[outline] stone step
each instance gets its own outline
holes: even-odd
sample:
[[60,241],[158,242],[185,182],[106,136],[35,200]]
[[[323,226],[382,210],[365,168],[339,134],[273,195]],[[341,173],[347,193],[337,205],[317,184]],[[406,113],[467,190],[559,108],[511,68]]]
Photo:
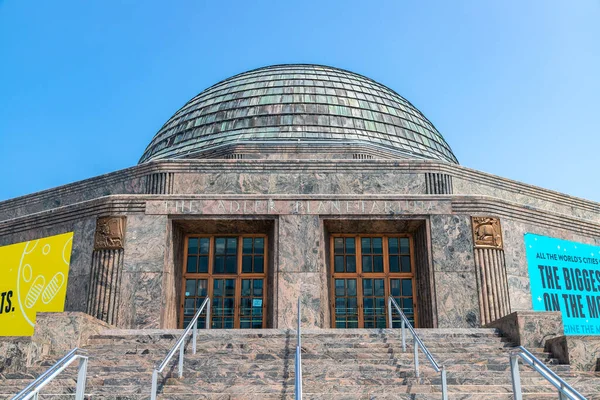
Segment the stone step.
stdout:
[[[310,353],[302,353],[302,362],[313,360],[363,360],[367,362],[370,360],[397,360],[405,362],[412,362],[414,356],[410,353],[362,352],[328,352],[320,354]],[[224,361],[229,360],[263,361],[293,359],[295,353],[264,353],[248,352],[244,353],[230,352],[200,353],[194,354],[186,354],[184,359],[193,363],[204,358],[216,358]],[[457,363],[483,363],[487,362],[499,364],[503,364],[508,363],[509,358],[508,354],[489,355],[474,353],[454,354],[456,353],[440,353],[434,354],[434,358],[440,363],[446,365]],[[543,361],[547,360],[550,364],[558,362],[553,359],[547,359],[548,355],[544,354],[537,354],[538,358]],[[420,352],[419,357],[422,364],[427,362],[424,355]]]
[[[397,328],[391,329],[383,328],[366,328],[344,329],[320,328],[313,328],[309,329],[301,329],[302,336],[338,337],[373,336],[393,336],[401,334],[401,329]],[[198,329],[198,333],[203,335],[221,337],[225,336],[232,337],[259,337],[264,338],[282,336],[293,336],[297,332],[293,329],[275,329],[270,328],[266,329]],[[498,337],[499,331],[493,328],[416,328],[415,331],[419,336],[442,336],[446,337],[461,336],[468,336],[475,337],[488,336]],[[132,336],[153,337],[160,336],[167,337],[171,336],[178,337],[185,331],[181,329],[107,329],[92,337],[125,336]]]
[[[354,394],[348,393],[340,394],[304,392],[303,399],[308,400],[428,400],[441,400],[440,394],[422,393],[414,394],[396,393],[390,388],[390,393],[380,394]],[[293,388],[282,393],[272,394],[261,393],[253,395],[249,394],[209,393],[179,394],[159,394],[157,399],[166,400],[294,400]],[[488,393],[477,396],[467,393],[449,393],[448,400],[471,400],[475,399],[492,400],[512,400],[514,395],[506,393]],[[137,394],[117,394],[101,394],[102,400],[147,400],[150,395],[141,393]],[[530,400],[556,399],[557,395],[553,393],[524,393],[523,400]],[[40,394],[39,400],[74,400],[75,394]],[[98,394],[86,394],[85,400],[94,400],[98,398]],[[591,400],[597,400],[599,397],[587,397]],[[1,400],[11,398],[0,395]]]
[[[270,362],[241,363],[223,364],[206,359],[201,365],[189,362],[184,362],[184,377],[203,377],[220,376],[225,373],[237,376],[244,376],[254,374],[269,374],[273,376],[294,376],[294,360],[288,360],[285,364]],[[347,374],[359,374],[363,376],[376,375],[380,376],[385,375],[406,377],[414,375],[414,364],[403,364],[393,361],[368,364],[359,361],[348,363],[340,361],[326,362],[319,360],[313,363],[303,363],[304,377],[324,374],[332,376]],[[509,363],[499,364],[481,363],[483,364],[446,365],[448,376],[454,377],[471,376],[475,373],[479,376],[488,376],[509,375]],[[88,376],[105,378],[116,377],[146,377],[151,375],[153,368],[142,367],[135,365],[119,366],[101,365],[88,367]],[[13,372],[0,374],[0,385],[11,380],[32,380],[47,370],[43,367],[30,368],[27,372]],[[549,366],[562,377],[576,377],[581,380],[598,379],[598,375],[593,373],[587,374],[571,372],[568,365]],[[419,369],[422,376],[440,376],[430,364],[420,364]],[[521,366],[520,371],[521,376],[538,376],[537,372],[527,366]],[[162,376],[170,376],[176,373],[177,363],[173,362],[163,371]],[[61,377],[76,377],[76,366],[71,366],[63,371]]]
[[[303,383],[305,393],[352,393],[373,394],[378,393],[382,394],[389,393],[440,393],[442,388],[435,385],[408,385],[404,386],[395,384],[388,385],[381,382],[357,382],[350,379],[343,383],[333,382],[321,382],[310,385]],[[293,390],[293,385],[276,385],[272,384],[254,385],[230,385],[226,383],[216,383],[203,387],[181,383],[177,385],[164,385],[162,393],[167,394],[179,393],[183,394],[202,393],[216,393],[249,394],[261,393],[272,394],[281,393],[282,390]],[[512,393],[512,385],[448,385],[448,393],[475,393],[479,394],[492,393]],[[523,393],[555,393],[555,388],[549,384],[522,385]]]
[[[297,341],[296,336],[263,338],[257,337],[215,337],[202,335],[198,335],[198,343],[223,344],[243,344],[262,343],[278,345],[286,344],[295,345]],[[88,342],[90,346],[125,345],[139,344],[141,345],[168,346],[174,344],[178,338],[171,338],[167,339],[157,338],[122,337],[112,336],[98,336],[90,338]],[[362,336],[343,338],[310,336],[302,335],[302,343],[310,343],[333,344],[340,343],[340,339],[345,343],[401,343],[401,336],[380,336],[366,337]],[[480,338],[474,337],[448,337],[441,336],[437,337],[421,337],[421,340],[427,345],[438,343],[474,344],[479,345],[506,343],[510,342],[508,339],[494,336]],[[407,336],[405,341],[408,343],[413,343],[412,337]]]
[[[302,337],[304,398],[317,400],[356,399],[440,399],[441,377],[429,364],[420,350],[420,378],[415,378],[411,338],[407,336],[407,353],[402,353],[400,329],[312,330],[306,329]],[[177,353],[159,379],[159,399],[201,399],[216,400],[293,399],[294,385],[294,357],[296,342],[295,330],[200,330],[198,337],[198,354],[191,354],[191,342],[187,341],[183,379],[177,378]],[[508,356],[514,344],[502,337],[494,329],[419,329],[418,333],[440,364],[446,365],[450,399],[483,399],[502,400],[512,398]],[[109,330],[93,337],[85,348],[89,356],[87,398],[129,400],[148,399],[152,369],[162,360],[183,330]],[[569,365],[560,365],[539,347],[530,350],[567,381],[593,399],[600,394],[600,381],[597,376],[571,373]],[[11,396],[54,363],[56,359],[50,358],[20,374],[0,374],[0,398]],[[521,367],[521,382],[525,392],[525,399],[557,398],[553,387],[535,372],[526,367]],[[72,366],[45,389],[40,399],[72,399],[75,386],[76,367]]]
[[[296,347],[296,342],[283,342],[278,343],[257,341],[247,342],[240,341],[236,342],[225,341],[219,342],[212,342],[197,340],[197,349],[287,349]],[[363,349],[386,348],[402,348],[401,341],[383,341],[379,342],[349,341],[339,341],[328,343],[303,340],[302,347],[306,349],[325,349],[348,348]],[[118,343],[98,344],[96,343],[86,346],[87,349],[98,352],[107,351],[115,351],[138,352],[143,350],[154,351],[167,351],[172,348],[173,343],[164,344],[148,343],[138,343],[120,342]],[[428,349],[451,349],[455,348],[460,349],[503,349],[515,347],[513,343],[509,342],[471,343],[456,343],[437,341],[435,342],[424,343]],[[413,341],[406,341],[407,348],[413,348]],[[186,347],[191,347],[191,338],[186,341]],[[529,350],[539,350],[537,348]]]

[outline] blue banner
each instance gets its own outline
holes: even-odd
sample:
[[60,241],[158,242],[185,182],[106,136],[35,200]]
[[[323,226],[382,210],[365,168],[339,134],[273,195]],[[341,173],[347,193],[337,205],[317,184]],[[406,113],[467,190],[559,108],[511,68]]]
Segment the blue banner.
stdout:
[[527,233],[525,237],[526,254],[530,280],[533,310],[538,311],[561,311],[563,319],[565,335],[600,335],[600,247],[548,237]]

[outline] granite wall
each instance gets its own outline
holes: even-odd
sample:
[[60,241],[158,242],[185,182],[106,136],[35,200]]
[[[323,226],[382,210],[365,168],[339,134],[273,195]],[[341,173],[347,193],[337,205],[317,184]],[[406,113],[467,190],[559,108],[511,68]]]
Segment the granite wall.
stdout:
[[362,194],[386,194],[390,193],[403,194],[426,194],[425,179],[423,174],[408,173],[391,170],[385,172],[379,171],[369,172],[345,171],[341,172],[331,171],[308,171],[304,172],[278,171],[268,171],[245,173],[237,171],[206,174],[176,174],[174,180],[174,193],[198,194],[326,194],[341,194],[345,193]]
[[435,284],[435,292],[437,303],[438,327],[478,327],[480,323],[477,288],[473,256],[473,242],[471,232],[471,220],[469,215],[432,215],[430,219],[431,223],[431,246]]
[[119,327],[128,328],[160,328],[163,310],[168,300],[163,295],[163,285],[167,282],[172,281],[172,277],[167,277],[171,272],[166,270],[165,256],[167,252],[168,236],[168,216],[155,216],[135,215],[128,216],[125,239],[123,272],[122,277],[118,323]]
[[[384,219],[429,220],[429,238],[422,232],[418,242],[431,243],[431,250],[417,254],[417,265],[430,265],[429,276],[416,277],[421,283],[431,281],[431,294],[426,294],[427,286],[420,287],[419,309],[425,310],[430,302],[430,310],[422,314],[424,325],[476,327],[480,322],[470,215],[495,215],[501,219],[511,310],[531,310],[531,302],[523,239],[527,232],[600,245],[600,205],[454,165],[422,160],[178,160],[151,163],[0,203],[0,246],[71,231],[75,232],[65,310],[85,312],[89,289],[96,218],[103,215],[127,215],[127,225],[123,255],[123,278],[120,290],[118,325],[122,327],[153,328],[177,326],[182,260],[183,235],[188,232],[228,229],[245,219],[268,220],[270,260],[269,290],[273,297],[268,313],[269,326],[292,326],[295,319],[295,299],[300,295],[303,303],[303,320],[307,326],[330,326],[327,263],[328,239],[326,223],[351,211],[358,222],[343,229],[381,230]],[[342,208],[339,215],[333,215],[333,205],[327,212],[280,212],[275,215],[262,214],[254,210],[252,215],[208,215],[215,210],[201,209],[191,212],[154,212],[167,200],[178,203],[183,192],[199,198],[213,195],[213,203],[225,199],[235,201],[255,195],[267,205],[274,196],[281,205],[295,198],[315,203],[339,199],[352,203],[380,201],[383,207],[371,208],[361,214],[357,206]],[[413,201],[412,209],[388,210],[386,201],[399,203]],[[216,217],[221,223],[196,225],[181,221]],[[415,228],[396,221],[395,231]]]
[[322,275],[325,264],[323,246],[321,235],[323,229],[321,220],[318,216],[294,215],[282,215],[279,219],[279,237],[277,238],[279,250],[276,264],[278,273],[277,314],[277,327],[294,327],[297,319],[296,302],[299,297],[301,301],[302,325],[307,328],[325,326],[328,304],[328,297],[327,281],[322,279]]
[[414,256],[415,264],[414,268],[416,284],[416,295],[418,319],[418,327],[423,328],[434,328],[438,326],[437,315],[437,304],[435,286],[435,280],[430,248],[431,244],[430,233],[430,222],[426,219],[414,233]]

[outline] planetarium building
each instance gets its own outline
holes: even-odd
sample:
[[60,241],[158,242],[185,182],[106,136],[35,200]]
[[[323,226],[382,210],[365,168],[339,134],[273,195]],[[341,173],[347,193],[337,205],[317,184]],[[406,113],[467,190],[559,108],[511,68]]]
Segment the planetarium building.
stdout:
[[[172,329],[186,326],[206,296],[211,299],[210,327],[239,329],[292,328],[296,322],[296,299],[302,300],[302,325],[308,328],[388,328],[386,300],[393,296],[417,328],[477,328],[519,312],[534,316],[533,310],[570,312],[563,320],[565,328],[579,334],[596,333],[598,310],[594,307],[597,281],[587,279],[599,268],[600,204],[462,167],[443,136],[415,106],[391,89],[356,73],[320,65],[276,65],[241,73],[205,89],[176,112],[151,139],[137,166],[0,203],[0,245],[10,250],[22,244],[15,257],[14,275],[0,291],[12,291],[12,309],[0,317],[35,322],[35,311],[80,312],[120,329]],[[57,245],[63,256],[62,272],[42,272],[34,252],[51,253]],[[472,151],[485,151],[494,158],[494,151],[474,145]],[[47,308],[62,295],[57,309]]]

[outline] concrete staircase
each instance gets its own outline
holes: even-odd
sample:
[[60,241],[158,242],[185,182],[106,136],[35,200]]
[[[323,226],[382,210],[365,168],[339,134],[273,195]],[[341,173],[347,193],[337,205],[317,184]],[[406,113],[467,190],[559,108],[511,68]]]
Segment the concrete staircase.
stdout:
[[[441,399],[440,376],[429,365],[421,352],[421,377],[415,378],[412,355],[412,341],[409,334],[407,353],[402,353],[399,330],[309,330],[303,331],[303,386],[305,399]],[[294,399],[294,359],[296,336],[294,331],[278,330],[217,330],[203,331],[199,333],[197,354],[193,356],[188,343],[182,380],[177,378],[177,354],[159,381],[159,399],[216,399]],[[512,399],[508,352],[513,346],[491,329],[418,329],[418,333],[440,364],[446,365],[450,399]],[[148,330],[109,330],[91,338],[85,349],[90,357],[86,391],[91,399],[149,399],[152,368],[163,358],[182,331]],[[560,365],[541,349],[528,349],[590,399],[600,399],[600,379],[593,374],[571,374],[568,365]],[[0,373],[0,398],[9,398],[49,367],[56,360],[46,360],[24,373]],[[527,367],[521,367],[521,378],[525,399],[554,399],[558,397],[552,386]],[[74,399],[76,369],[73,365],[42,391],[40,399]]]

